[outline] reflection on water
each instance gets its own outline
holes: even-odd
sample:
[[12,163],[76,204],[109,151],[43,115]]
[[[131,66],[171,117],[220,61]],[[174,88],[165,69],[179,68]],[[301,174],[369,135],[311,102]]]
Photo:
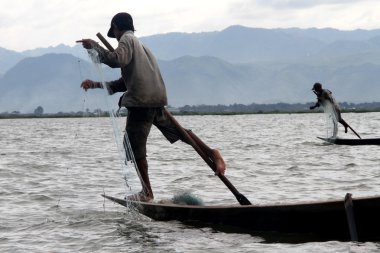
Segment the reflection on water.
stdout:
[[[0,225],[0,251],[5,252],[138,252],[144,250],[155,252],[196,252],[206,250],[221,252],[276,252],[284,250],[299,252],[347,252],[348,247],[357,252],[378,252],[378,244],[368,243],[359,246],[342,242],[320,242],[290,245],[281,243],[264,244],[263,237],[253,235],[218,232],[211,228],[203,227],[196,228],[175,222],[155,222],[126,210],[122,207],[104,200],[100,195],[104,193],[122,198],[127,190],[123,178],[123,173],[109,118],[78,118],[74,119],[22,119],[0,120],[0,211],[2,219]],[[290,203],[332,199],[343,199],[347,192],[351,192],[353,197],[378,195],[380,182],[378,165],[380,161],[378,146],[337,146],[324,143],[315,137],[325,137],[325,119],[323,114],[283,114],[275,115],[197,116],[177,116],[178,121],[184,126],[191,129],[211,147],[219,148],[227,164],[226,177],[254,204]],[[236,199],[190,147],[183,143],[169,144],[157,129],[153,128],[148,141],[148,158],[152,185],[157,199],[169,199],[179,192],[188,191],[202,199],[205,204],[237,204]],[[369,113],[357,114],[343,114],[346,121],[364,138],[380,138],[380,113]],[[139,183],[132,169],[127,176],[133,190],[139,190]],[[355,138],[354,134],[341,131],[340,138]],[[120,130],[125,123],[125,119],[120,119]]]

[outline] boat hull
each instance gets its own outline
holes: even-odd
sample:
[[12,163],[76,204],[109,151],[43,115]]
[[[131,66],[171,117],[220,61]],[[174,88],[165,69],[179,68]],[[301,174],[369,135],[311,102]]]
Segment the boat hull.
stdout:
[[335,138],[337,139],[331,138],[327,138],[317,137],[320,139],[327,142],[338,145],[380,145],[380,138],[362,139],[345,139]]
[[[308,235],[314,241],[336,240],[349,241],[351,238],[344,200],[309,203],[292,204],[284,205],[266,205],[260,206],[256,205],[244,206],[232,205],[234,206],[197,206],[135,202],[131,202],[107,196],[104,197],[125,206],[133,206],[141,213],[155,220],[163,221],[176,220],[190,224],[214,227],[218,230],[253,234],[260,234],[260,232],[274,232],[303,235]],[[354,224],[355,222],[359,241],[376,241],[380,240],[380,233],[378,228],[380,227],[380,196],[377,197],[353,199]]]

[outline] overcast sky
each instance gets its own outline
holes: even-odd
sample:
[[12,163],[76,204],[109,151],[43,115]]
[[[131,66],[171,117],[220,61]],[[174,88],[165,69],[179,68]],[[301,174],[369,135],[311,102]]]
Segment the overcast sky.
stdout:
[[[100,31],[105,37],[113,15],[119,12],[128,12],[133,16],[137,37],[170,32],[194,32],[217,31],[222,30],[228,26],[238,24],[250,27],[269,28],[285,28],[294,27],[307,28],[314,27],[321,28],[330,27],[343,30],[366,29],[375,29],[380,28],[380,0],[191,0],[187,1],[175,0],[110,0],[106,1],[94,0],[0,0],[0,47],[12,50],[19,51],[41,47],[55,46],[59,44],[74,45],[76,40],[83,38],[91,38],[96,39],[96,33]],[[111,44],[116,45],[116,41],[110,39]]]

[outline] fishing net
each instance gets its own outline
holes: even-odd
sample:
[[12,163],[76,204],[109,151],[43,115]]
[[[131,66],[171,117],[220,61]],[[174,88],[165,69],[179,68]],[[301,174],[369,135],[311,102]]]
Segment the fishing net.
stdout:
[[99,79],[104,87],[103,92],[104,97],[109,115],[117,147],[120,162],[120,166],[127,190],[127,195],[137,194],[137,191],[133,189],[139,189],[140,181],[140,175],[138,171],[136,163],[129,140],[128,136],[125,130],[122,130],[120,126],[125,126],[125,119],[122,118],[119,113],[119,108],[115,110],[109,95],[106,83],[104,79],[104,75],[99,58],[98,52],[93,49],[88,49],[88,54],[94,65],[99,75]]
[[195,205],[200,206],[204,205],[204,204],[201,198],[198,197],[189,192],[182,192],[177,194],[172,198],[172,202],[175,204],[186,205]]
[[335,108],[333,104],[329,100],[325,100],[322,106],[325,114],[326,122],[326,137],[335,139],[337,137],[338,131],[338,113]]

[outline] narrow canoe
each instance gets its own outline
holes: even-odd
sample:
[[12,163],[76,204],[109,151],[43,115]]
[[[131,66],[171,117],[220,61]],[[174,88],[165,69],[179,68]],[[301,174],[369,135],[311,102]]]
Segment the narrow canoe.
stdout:
[[327,138],[317,137],[320,139],[327,142],[338,145],[380,145],[380,138],[361,139],[348,139],[334,138]]
[[380,241],[380,196],[351,199],[351,219],[348,218],[347,203],[344,199],[341,200],[278,205],[235,205],[213,206],[197,206],[185,205],[136,202],[116,198],[108,196],[103,196],[106,198],[124,206],[132,206],[138,210],[141,214],[158,221],[166,221],[175,220],[183,222],[190,225],[211,227],[217,230],[227,232],[247,233],[253,235],[262,236],[271,232],[273,241],[273,233],[279,233],[286,236],[277,236],[275,241],[282,241],[278,238],[289,238],[289,235],[294,235],[293,238],[300,238],[300,241],[320,241],[333,240],[348,241],[352,240],[351,224],[354,224],[354,229],[358,239],[354,241]]

